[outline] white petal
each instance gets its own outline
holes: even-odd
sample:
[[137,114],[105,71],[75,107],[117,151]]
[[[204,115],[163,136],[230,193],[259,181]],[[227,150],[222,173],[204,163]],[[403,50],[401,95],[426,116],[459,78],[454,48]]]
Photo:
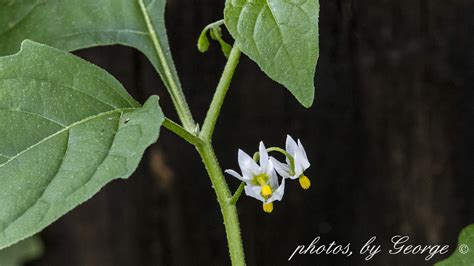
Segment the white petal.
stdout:
[[291,156],[295,156],[296,151],[298,150],[298,146],[296,142],[294,140],[290,135],[287,135],[286,144],[286,150]]
[[250,179],[255,175],[257,175],[260,171],[258,164],[247,154],[243,151],[239,149],[238,154],[238,162],[241,169],[242,175],[243,175],[245,179]]
[[269,179],[269,184],[272,189],[273,190],[277,188],[278,186],[278,176],[276,174],[275,170],[271,169],[273,170],[268,174],[270,178]]
[[266,170],[265,173],[266,174],[270,177],[273,175],[276,175],[273,162],[269,159],[267,161],[267,169],[264,170]]
[[304,169],[305,170],[310,167],[310,164],[307,155],[303,146],[300,140],[298,138],[298,144],[300,157],[300,161]]
[[303,169],[303,171],[309,168],[311,164],[309,162],[307,159],[303,159],[299,161],[301,162],[300,163]]
[[259,144],[259,150],[260,162],[260,166],[263,172],[267,172],[269,168],[269,163],[268,154],[265,147],[264,143],[261,141]]
[[294,163],[295,167],[294,172],[294,178],[298,178],[301,174],[302,175],[305,169],[304,168],[300,156],[301,158],[301,154],[297,153],[294,158]]
[[274,166],[274,167],[278,174],[284,178],[288,178],[292,177],[289,175],[289,165],[287,164],[282,163],[278,161],[278,160],[273,157],[270,158]]
[[226,171],[225,169],[225,173],[229,174],[233,176],[242,181],[247,182],[249,181],[247,180],[242,176],[235,171],[231,169],[227,169]]
[[305,159],[307,160],[307,155],[303,146],[300,140],[298,138],[298,147],[302,154],[303,154]]
[[244,187],[245,193],[246,195],[254,198],[263,202],[265,201],[265,200],[261,194],[261,187],[259,186],[247,185]]
[[273,192],[272,196],[268,199],[266,203],[268,203],[274,201],[281,201],[282,197],[283,198],[285,186],[285,179],[283,179],[282,182],[278,188]]

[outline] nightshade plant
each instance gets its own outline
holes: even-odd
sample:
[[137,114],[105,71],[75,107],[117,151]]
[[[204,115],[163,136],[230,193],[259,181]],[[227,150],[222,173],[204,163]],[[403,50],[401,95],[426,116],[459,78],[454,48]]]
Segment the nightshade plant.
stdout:
[[[245,159],[253,170],[260,171],[258,176],[241,165],[243,182],[233,197],[212,148],[212,135],[227,91],[242,52],[258,64],[269,77],[286,87],[304,107],[311,107],[314,96],[314,75],[319,52],[318,41],[318,21],[319,5],[317,0],[226,0],[223,20],[212,23],[205,28],[198,41],[198,49],[204,53],[210,44],[207,34],[220,44],[223,52],[228,59],[202,126],[195,122],[187,103],[171,55],[164,24],[165,0],[0,0],[0,97],[0,249],[5,248],[40,231],[66,213],[91,197],[110,181],[119,178],[128,178],[136,168],[146,148],[157,140],[162,125],[196,147],[208,172],[223,216],[232,265],[245,265],[245,260],[235,203],[246,185],[246,193],[263,201],[265,211],[271,212],[271,201],[282,199],[285,179],[299,179],[303,188],[309,188],[309,179],[302,173],[309,165],[299,146],[290,145],[292,150],[260,146],[260,151],[254,155],[255,163],[248,155]],[[152,63],[165,85],[180,119],[179,123],[166,118],[158,104],[158,96],[152,96],[142,105],[133,99],[116,79],[105,71],[69,53],[78,49],[113,44],[131,46],[144,53]],[[277,162],[266,154],[271,151],[282,152],[287,158],[286,164]],[[232,47],[223,40],[222,31],[224,26],[235,40]],[[279,183],[275,170],[284,178]]]

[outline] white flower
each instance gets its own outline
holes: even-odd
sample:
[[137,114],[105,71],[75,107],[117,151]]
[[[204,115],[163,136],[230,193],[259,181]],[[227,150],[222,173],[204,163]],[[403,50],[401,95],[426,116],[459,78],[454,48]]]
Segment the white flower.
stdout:
[[280,201],[284,194],[285,181],[283,179],[280,185],[272,162],[269,158],[263,142],[260,142],[259,149],[260,164],[258,164],[247,154],[243,151],[239,149],[238,154],[238,161],[242,174],[242,176],[233,170],[226,170],[225,172],[245,182],[245,194],[263,202],[263,208],[265,212],[271,212],[273,209],[273,201]]
[[310,163],[309,162],[304,148],[299,138],[297,144],[291,136],[287,135],[286,144],[286,151],[291,158],[286,157],[286,164],[280,162],[272,157],[271,160],[274,165],[275,169],[283,178],[298,179],[303,189],[307,189],[310,187],[311,183],[308,177],[304,175],[304,171],[310,167]]

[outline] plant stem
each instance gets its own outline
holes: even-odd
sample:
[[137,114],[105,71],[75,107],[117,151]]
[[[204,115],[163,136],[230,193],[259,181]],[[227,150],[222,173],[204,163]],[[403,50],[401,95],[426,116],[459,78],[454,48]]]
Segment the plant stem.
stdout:
[[201,131],[200,136],[203,140],[210,141],[212,137],[216,122],[220,113],[221,108],[228,90],[233,76],[241,54],[240,50],[235,43],[231,51],[226,65],[217,87],[204,122]]
[[194,130],[195,124],[191,113],[183,92],[178,78],[176,74],[171,70],[170,63],[166,57],[162,47],[158,38],[156,34],[156,31],[151,21],[150,16],[146,7],[143,0],[139,0],[140,9],[144,17],[147,28],[155,50],[158,60],[161,64],[164,71],[164,75],[162,77],[164,81],[172,100],[179,117],[184,128],[189,131]]
[[237,213],[236,206],[230,203],[231,194],[223,175],[211,143],[205,142],[196,146],[206,168],[211,180],[211,182],[216,194],[218,203],[219,203],[223,217],[231,260],[233,266],[245,266],[245,259],[242,242],[238,216]]
[[[234,45],[231,51],[227,62],[206,116],[202,130],[198,136],[194,136],[194,123],[191,116],[191,113],[187,114],[182,110],[190,110],[180,89],[176,85],[176,83],[171,83],[170,93],[172,97],[181,120],[183,123],[183,127],[166,118],[162,125],[195,146],[201,157],[208,173],[218,201],[223,217],[231,260],[233,266],[245,266],[245,259],[237,211],[235,204],[236,200],[231,194],[220,167],[211,143],[213,132],[223,103],[241,54],[240,50],[237,45]],[[157,38],[152,36],[157,52],[161,59],[159,44]],[[173,76],[169,70],[165,68],[166,76],[172,81],[174,81]],[[141,8],[146,11],[142,0],[139,0]],[[151,23],[146,15],[145,17],[149,28]],[[242,192],[243,187],[239,188],[238,192]]]

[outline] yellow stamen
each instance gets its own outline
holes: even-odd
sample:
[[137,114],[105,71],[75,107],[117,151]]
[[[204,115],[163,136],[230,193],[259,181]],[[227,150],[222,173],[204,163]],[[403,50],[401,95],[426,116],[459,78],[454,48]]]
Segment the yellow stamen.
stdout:
[[302,174],[299,178],[299,182],[302,188],[306,190],[307,189],[311,186],[311,182],[309,178],[307,176],[303,175]]
[[271,213],[273,210],[273,203],[271,202],[269,203],[263,203],[263,208],[264,212],[269,213]]
[[266,198],[270,197],[272,194],[272,190],[270,186],[268,185],[264,185],[263,187],[262,185],[261,191],[261,195]]

